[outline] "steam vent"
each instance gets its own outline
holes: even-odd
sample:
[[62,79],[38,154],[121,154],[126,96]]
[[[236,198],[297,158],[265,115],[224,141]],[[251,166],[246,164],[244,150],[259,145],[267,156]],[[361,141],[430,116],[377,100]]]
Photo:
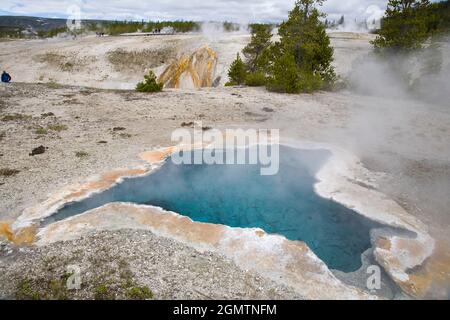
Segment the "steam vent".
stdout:
[[217,63],[217,54],[212,49],[205,45],[190,55],[185,55],[180,58],[167,67],[165,71],[159,76],[159,82],[163,82],[166,88],[183,88],[188,89],[206,87],[212,87]]

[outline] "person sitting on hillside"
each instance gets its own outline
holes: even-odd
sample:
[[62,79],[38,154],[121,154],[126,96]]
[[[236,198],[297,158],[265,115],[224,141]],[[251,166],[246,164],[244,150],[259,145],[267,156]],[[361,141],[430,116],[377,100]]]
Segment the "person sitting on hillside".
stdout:
[[5,83],[9,83],[11,80],[12,79],[10,75],[5,71],[4,70],[1,77],[1,81]]

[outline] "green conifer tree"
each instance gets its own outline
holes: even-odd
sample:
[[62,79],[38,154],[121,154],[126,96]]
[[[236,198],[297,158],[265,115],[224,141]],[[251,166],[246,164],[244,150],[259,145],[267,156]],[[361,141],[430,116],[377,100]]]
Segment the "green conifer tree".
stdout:
[[158,92],[162,91],[164,85],[162,83],[158,83],[156,77],[156,76],[153,71],[150,71],[148,75],[144,76],[144,81],[137,84],[136,89],[137,91],[142,92],[150,93],[153,92]]
[[225,84],[227,86],[240,85],[244,84],[246,79],[247,73],[246,66],[245,64],[238,53],[236,58],[231,65],[230,68],[228,72],[229,82]]
[[420,49],[425,41],[430,37],[430,4],[429,0],[389,0],[386,12],[386,17],[382,19],[381,28],[376,39],[372,43],[378,52],[387,50],[396,52],[401,51],[406,51]]
[[275,60],[272,69],[272,74],[268,81],[267,87],[270,91],[288,93],[298,93],[302,90],[299,85],[300,83],[299,73],[294,56],[288,52],[285,52]]
[[[289,86],[289,92],[294,88],[298,91],[302,91],[309,92],[320,89],[328,89],[332,87],[336,79],[336,76],[332,65],[333,57],[333,49],[330,44],[330,40],[326,32],[325,24],[319,19],[325,16],[317,8],[322,5],[324,0],[298,0],[295,5],[294,9],[290,12],[288,20],[282,23],[279,29],[280,41],[279,45],[273,47],[277,52],[274,53],[274,72],[277,66],[287,63],[291,56],[293,57],[296,65],[298,83]],[[281,80],[274,73],[270,84],[269,88],[277,88],[274,82]],[[291,75],[290,80],[297,79]],[[291,69],[291,63],[287,64]],[[278,58],[282,60],[277,62]]]
[[258,71],[262,71],[264,67],[265,62],[262,58],[264,57],[263,52],[271,45],[272,31],[272,27],[269,25],[259,24],[255,24],[251,26],[252,32],[251,40],[249,44],[243,49],[243,53],[246,59],[246,64],[249,72],[254,73]]

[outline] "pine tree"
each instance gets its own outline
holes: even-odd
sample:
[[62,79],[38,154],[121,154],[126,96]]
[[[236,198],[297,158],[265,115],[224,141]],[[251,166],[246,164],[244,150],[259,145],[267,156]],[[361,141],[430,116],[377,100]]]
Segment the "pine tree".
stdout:
[[[326,32],[325,26],[319,19],[325,16],[316,7],[323,5],[323,0],[298,0],[295,5],[294,9],[290,12],[288,20],[282,23],[279,28],[280,41],[279,50],[281,54],[274,58],[287,62],[289,57],[293,56],[297,70],[297,76],[301,76],[299,91],[311,91],[310,88],[315,88],[315,90],[323,88],[330,88],[334,83],[336,76],[332,65],[333,57],[333,49],[330,44],[330,40]],[[274,75],[271,85],[278,78]],[[314,85],[306,82],[314,80]],[[299,84],[291,85],[296,88]],[[320,88],[316,87],[320,81]],[[290,78],[295,80],[295,77]]]
[[301,88],[299,86],[299,72],[295,61],[295,57],[291,54],[289,52],[285,52],[280,56],[276,59],[273,66],[272,75],[268,82],[267,86],[269,90],[277,92],[292,93],[297,93],[301,92]]
[[246,59],[246,64],[248,69],[252,74],[263,69],[265,63],[262,58],[264,57],[263,52],[271,45],[272,31],[272,27],[269,25],[259,24],[255,24],[251,26],[252,32],[251,40],[249,44],[243,49],[243,53]]
[[407,51],[421,48],[423,44],[430,36],[429,19],[429,14],[430,4],[429,0],[389,0],[386,12],[386,17],[382,19],[381,28],[377,37],[372,43],[378,51],[385,49],[392,51]]
[[288,93],[311,92],[322,89],[331,89],[334,85],[336,77],[332,64],[333,58],[333,50],[330,44],[330,40],[326,32],[326,24],[320,20],[326,16],[317,9],[326,0],[297,0],[294,8],[289,14],[288,20],[282,23],[279,28],[280,42],[271,43],[271,31],[268,26],[260,25],[254,25],[251,41],[243,51],[247,64],[243,63],[239,55],[230,67],[229,74],[230,82],[225,85],[245,84],[253,86],[260,86],[265,84],[269,90]]
[[164,85],[162,83],[158,83],[156,77],[156,76],[153,71],[150,71],[148,75],[144,76],[144,81],[137,84],[136,89],[137,91],[142,92],[150,93],[153,92],[158,92],[162,91]]
[[236,58],[231,65],[229,70],[228,72],[229,82],[226,84],[227,86],[240,85],[244,84],[246,79],[247,73],[245,64],[238,53]]

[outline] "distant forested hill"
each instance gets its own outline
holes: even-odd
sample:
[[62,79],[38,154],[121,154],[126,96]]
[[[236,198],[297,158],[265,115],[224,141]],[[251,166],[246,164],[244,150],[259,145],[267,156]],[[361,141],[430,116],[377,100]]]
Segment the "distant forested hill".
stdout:
[[[21,38],[28,35],[28,36],[33,35],[41,37],[50,37],[62,32],[66,31],[67,27],[66,23],[67,19],[60,19],[46,18],[22,16],[0,16],[0,37]],[[93,20],[83,20],[82,23],[88,25],[94,25],[98,23],[109,23],[109,21]]]
[[24,30],[47,31],[53,29],[64,27],[66,24],[66,19],[51,19],[34,17],[16,16],[0,16],[0,28],[19,29]]
[[[20,38],[32,36],[36,36],[42,38],[48,38],[67,31],[66,19],[55,19],[34,17],[16,16],[0,16],[0,37],[16,38]],[[139,31],[151,32],[156,29],[160,30],[166,27],[171,27],[176,32],[187,32],[198,31],[200,28],[200,23],[192,21],[124,21],[92,20],[82,20],[82,31],[100,32],[112,35]],[[224,22],[224,28],[227,27],[232,31],[236,31],[240,25]]]
[[[14,16],[0,16],[0,27],[7,28],[13,28],[25,30],[44,31],[49,31],[54,29],[65,28],[67,19],[39,18],[41,17]],[[82,22],[90,23],[94,23],[107,22],[109,21],[95,20],[85,20]]]

